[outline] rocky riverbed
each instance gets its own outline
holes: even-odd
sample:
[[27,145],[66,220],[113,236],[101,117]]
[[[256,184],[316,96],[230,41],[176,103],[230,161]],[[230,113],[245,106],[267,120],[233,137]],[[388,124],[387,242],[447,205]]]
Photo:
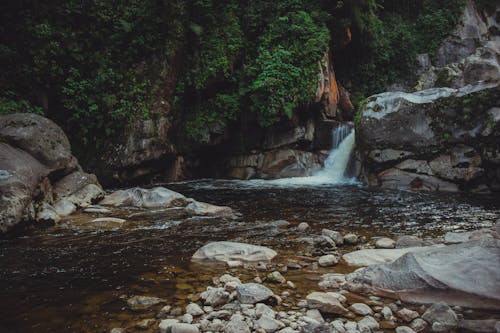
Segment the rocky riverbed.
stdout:
[[[341,314],[320,313],[327,322],[344,319],[343,324],[362,319],[367,315],[353,315],[352,304],[363,303],[370,307],[381,331],[391,331],[397,326],[408,326],[412,323],[401,321],[395,313],[405,307],[422,315],[425,308],[383,297],[373,304],[370,296],[381,297],[341,286],[358,267],[348,265],[349,257],[358,250],[369,251],[376,247],[393,248],[450,243],[465,239],[464,234],[445,234],[454,231],[472,231],[492,227],[499,216],[498,200],[493,196],[446,195],[374,189],[354,185],[344,186],[288,186],[262,182],[207,181],[167,184],[166,187],[203,202],[231,207],[234,215],[208,216],[186,212],[186,206],[163,209],[138,207],[91,206],[56,223],[30,226],[17,236],[13,234],[0,240],[0,283],[3,287],[0,328],[9,332],[56,332],[64,330],[72,332],[109,332],[114,328],[126,328],[128,332],[149,331],[158,333],[161,320],[174,319],[183,322],[188,304],[196,302],[205,314],[193,318],[192,324],[200,324],[208,315],[205,306],[212,306],[214,311],[230,310],[230,316],[208,320],[220,319],[225,325],[239,310],[251,330],[260,318],[245,315],[237,305],[238,299],[232,290],[226,303],[215,306],[206,304],[201,297],[208,287],[227,288],[220,277],[229,274],[244,283],[259,283],[270,289],[275,297],[262,301],[276,313],[274,319],[288,326],[295,322],[298,326],[290,329],[298,330],[311,314],[306,297],[312,293],[339,292],[348,300],[340,303],[349,313]],[[226,262],[208,262],[192,261],[193,255],[205,245],[217,241],[227,241],[262,246],[272,249],[266,263],[248,262],[232,257]],[[451,308],[466,319],[481,319],[496,318],[494,311]],[[129,304],[139,297],[156,297],[160,302],[139,311]],[[396,320],[392,326],[386,326],[377,314],[392,303],[399,307],[391,309]],[[96,223],[96,219],[120,219],[103,222]],[[257,305],[245,305],[251,313]],[[164,306],[170,306],[170,311],[161,311]]]

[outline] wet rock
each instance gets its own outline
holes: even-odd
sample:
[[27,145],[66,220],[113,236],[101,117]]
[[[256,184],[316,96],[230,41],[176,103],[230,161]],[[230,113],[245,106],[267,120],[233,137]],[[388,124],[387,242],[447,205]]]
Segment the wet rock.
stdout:
[[194,201],[185,206],[185,211],[191,215],[202,216],[225,217],[234,217],[234,212],[230,207],[224,206],[218,206],[202,202]]
[[181,194],[167,189],[163,187],[157,187],[150,189],[145,189],[137,187],[125,190],[119,190],[107,195],[100,203],[101,205],[119,207],[130,206],[128,207],[151,208],[157,208],[161,207],[166,208],[171,207],[186,206],[188,202],[187,198]]
[[425,330],[426,328],[427,330],[428,325],[426,321],[420,318],[416,318],[410,323],[410,327],[416,332],[420,332]]
[[273,272],[268,274],[266,278],[266,281],[274,283],[279,283],[281,284],[286,283],[286,280],[280,272],[276,271]]
[[362,303],[353,303],[349,308],[350,310],[356,314],[363,316],[371,315],[373,314],[373,310],[367,305]]
[[270,333],[275,332],[285,327],[285,325],[281,322],[273,318],[266,315],[262,315],[258,320],[254,322],[254,328],[257,329],[263,329],[265,332]]
[[199,330],[197,326],[191,324],[181,323],[174,323],[171,327],[171,333],[199,333]]
[[165,305],[167,306],[162,307],[158,313],[157,312],[156,318],[165,318],[170,312],[172,308],[170,305]]
[[144,319],[139,322],[135,324],[135,327],[140,330],[146,330],[150,328],[156,321],[155,319]]
[[250,329],[248,325],[244,320],[243,316],[236,314],[232,316],[230,320],[226,325],[224,329],[224,333],[250,333]]
[[396,312],[397,317],[408,323],[417,318],[420,317],[419,313],[415,311],[405,308],[402,309]]
[[197,304],[195,303],[191,303],[186,306],[186,312],[194,317],[200,316],[204,314],[205,313],[201,307]]
[[397,243],[393,240],[392,239],[383,237],[376,240],[375,245],[376,248],[383,249],[391,249],[395,248],[396,244]]
[[254,283],[245,283],[247,284],[242,284],[237,287],[236,291],[238,300],[243,304],[254,304],[260,302],[265,301],[274,295],[272,291],[268,288],[260,284]]
[[358,322],[358,328],[361,333],[369,333],[376,330],[380,327],[378,322],[372,317],[371,316],[367,316]]
[[344,243],[348,245],[356,245],[358,242],[358,236],[352,233],[347,233],[349,234],[344,235]]
[[423,319],[432,325],[432,331],[437,332],[442,332],[447,331],[454,328],[458,326],[458,318],[454,311],[444,302],[434,303],[422,316],[422,320]]
[[325,321],[319,310],[315,309],[311,309],[306,311],[306,316],[320,323],[324,323]]
[[400,326],[395,329],[396,333],[415,333],[415,331],[411,328],[407,326]]
[[160,298],[155,297],[143,296],[134,296],[127,300],[127,302],[128,306],[133,310],[137,311],[140,310],[144,310],[161,303],[165,301],[164,300]]
[[419,251],[407,253],[391,264],[368,266],[359,276],[356,281],[365,285],[373,292],[388,295],[396,296],[407,302],[426,303],[433,303],[439,301],[445,301],[451,305],[458,305],[478,308],[499,309],[500,297],[498,281],[500,281],[500,270],[497,264],[492,266],[491,262],[498,262],[498,256],[500,252],[500,240],[494,239],[485,239],[453,245],[437,247],[432,247]]
[[487,319],[485,320],[461,320],[458,324],[458,328],[460,331],[464,330],[464,331],[480,333],[498,332],[496,327],[500,328],[500,319]]
[[126,331],[126,329],[124,328],[112,328],[110,331],[110,333],[125,333]]
[[309,308],[313,309],[317,309],[323,313],[344,314],[348,312],[348,311],[340,302],[336,296],[332,293],[313,292],[306,296],[306,300]]
[[173,325],[178,323],[180,322],[176,319],[164,319],[166,320],[162,320],[159,325],[159,329],[160,333],[171,333],[171,329]]
[[110,209],[104,207],[98,206],[89,206],[83,210],[83,212],[91,214],[108,214],[112,212]]
[[388,263],[392,262],[401,257],[407,253],[412,252],[418,252],[428,250],[436,247],[408,247],[410,248],[388,249],[365,249],[352,252],[346,254],[342,257],[346,263],[351,266],[368,266],[377,264]]
[[209,305],[213,306],[222,305],[228,303],[230,299],[230,294],[223,288],[218,288],[208,287],[206,291],[200,294],[200,296],[203,301],[205,305]]
[[342,245],[344,242],[344,238],[340,232],[331,230],[329,229],[322,229],[322,235],[326,236],[330,238],[334,241],[336,245]]
[[301,232],[303,232],[310,228],[308,224],[304,222],[300,223],[297,227],[297,230]]
[[339,261],[339,259],[336,255],[328,254],[330,255],[325,255],[320,257],[318,260],[318,264],[322,267],[328,267],[336,265]]
[[221,261],[225,262],[237,260],[238,261],[249,262],[270,261],[278,254],[273,250],[265,247],[242,243],[230,242],[223,241],[221,242],[211,242],[201,248],[194,253],[192,259],[194,261]]

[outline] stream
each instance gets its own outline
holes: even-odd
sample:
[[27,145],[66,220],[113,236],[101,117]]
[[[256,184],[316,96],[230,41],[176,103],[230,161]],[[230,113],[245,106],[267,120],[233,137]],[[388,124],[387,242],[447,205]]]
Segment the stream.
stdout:
[[[240,241],[269,246],[278,252],[277,264],[301,255],[301,238],[304,234],[297,231],[296,224],[306,221],[311,226],[306,235],[319,234],[322,228],[354,232],[368,237],[385,235],[393,237],[405,234],[427,237],[436,237],[447,231],[468,230],[491,226],[500,216],[500,199],[491,195],[435,193],[422,193],[368,188],[355,183],[340,185],[310,185],[293,182],[199,180],[162,185],[197,200],[231,207],[241,214],[237,219],[187,217],[174,212],[128,209],[116,210],[110,215],[127,219],[126,225],[119,229],[102,230],[85,228],[79,221],[86,221],[97,216],[81,213],[71,216],[68,222],[56,225],[29,226],[20,232],[0,238],[0,332],[108,332],[113,327],[125,326],[135,321],[153,317],[154,313],[136,313],[127,308],[126,299],[133,295],[151,295],[165,298],[169,304],[181,306],[209,285],[212,278],[229,270],[220,265],[205,265],[190,263],[190,256],[207,241],[222,240]],[[332,268],[292,271],[287,278],[297,284],[298,293],[303,295],[316,287],[318,273],[348,271],[347,267],[339,265]],[[249,281],[260,273],[239,268],[230,271]]]

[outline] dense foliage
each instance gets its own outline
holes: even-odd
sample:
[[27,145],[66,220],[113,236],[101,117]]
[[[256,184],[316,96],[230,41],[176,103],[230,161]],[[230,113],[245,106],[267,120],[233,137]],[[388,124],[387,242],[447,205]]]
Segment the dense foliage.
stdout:
[[[202,140],[209,133],[246,114],[252,115],[261,126],[267,126],[312,102],[317,82],[318,63],[329,48],[333,51],[339,78],[358,96],[365,96],[380,90],[409,71],[417,53],[435,51],[439,43],[455,24],[464,0],[352,0],[346,1],[324,0],[229,1],[206,0],[129,0],[53,1],[7,0],[0,3],[0,57],[1,69],[0,114],[19,111],[44,113],[63,126],[76,146],[94,146],[117,133],[132,119],[149,117],[162,109],[157,105],[170,105],[172,119],[187,137]],[[352,31],[352,42],[340,48],[335,37],[347,30]]]

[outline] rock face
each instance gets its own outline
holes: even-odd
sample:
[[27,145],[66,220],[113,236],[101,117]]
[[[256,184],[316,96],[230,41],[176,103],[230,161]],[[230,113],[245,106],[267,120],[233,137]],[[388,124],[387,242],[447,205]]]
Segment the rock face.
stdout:
[[450,305],[457,305],[475,308],[494,309],[500,309],[500,246],[500,239],[485,238],[454,245],[434,248],[430,248],[424,251],[407,253],[393,263],[370,266],[365,269],[357,279],[378,294],[399,298],[404,301],[419,303],[432,303],[443,301]]
[[20,222],[34,220],[46,220],[57,221],[63,216],[71,213],[78,207],[84,207],[104,195],[103,191],[95,176],[84,173],[76,160],[72,155],[69,141],[61,129],[53,122],[43,117],[32,114],[11,114],[0,117],[0,191],[1,195],[0,206],[0,232],[4,232]]
[[224,262],[235,261],[257,262],[262,261],[270,261],[278,254],[273,250],[265,247],[242,243],[222,241],[220,242],[213,242],[209,243],[198,250],[193,254],[192,259],[194,261],[220,261]]
[[499,25],[493,14],[478,12],[473,1],[468,0],[460,24],[452,35],[445,40],[438,52],[437,63],[433,66],[428,55],[420,55],[418,60],[422,67],[417,85],[406,92],[387,92],[369,97],[357,123],[357,142],[364,165],[361,175],[369,185],[393,188],[408,188],[416,190],[447,191],[471,190],[482,191],[500,191],[500,112],[497,108],[500,104],[500,41],[498,36],[490,31],[498,31]]

